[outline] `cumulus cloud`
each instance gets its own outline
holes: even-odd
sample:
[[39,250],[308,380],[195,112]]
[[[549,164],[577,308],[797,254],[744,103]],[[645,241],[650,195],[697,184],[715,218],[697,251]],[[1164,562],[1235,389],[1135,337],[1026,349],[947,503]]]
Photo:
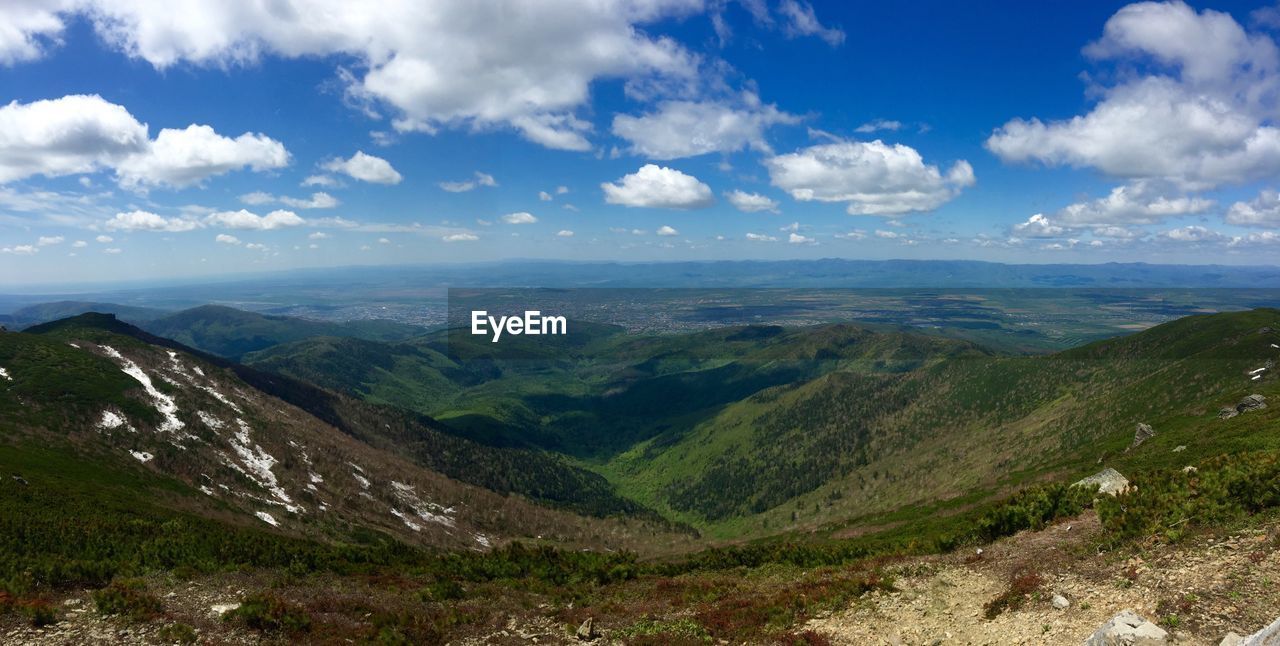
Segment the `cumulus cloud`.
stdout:
[[847,202],[846,211],[852,215],[899,215],[904,213],[933,210],[955,197],[962,189],[975,183],[973,168],[964,160],[956,161],[944,175],[936,165],[925,164],[917,150],[901,144],[888,145],[879,140],[869,142],[843,141],[817,145],[764,160],[773,184],[799,201]]
[[630,152],[653,159],[666,160],[700,155],[714,152],[729,153],[749,148],[764,152],[772,152],[763,134],[772,125],[797,123],[800,118],[778,110],[775,105],[764,105],[754,93],[746,92],[733,102],[707,101],[667,101],[660,104],[656,111],[640,116],[616,115],[612,125],[612,133],[630,142]]
[[19,255],[33,255],[39,252],[38,246],[32,245],[17,245],[12,247],[6,247],[0,248],[0,253]]
[[502,216],[501,220],[508,224],[532,224],[538,222],[538,218],[530,213],[526,212],[514,212]]
[[985,145],[1005,161],[1094,168],[1117,178],[1165,180],[1190,189],[1203,189],[1275,175],[1280,169],[1280,130],[1270,123],[1277,112],[1276,95],[1280,88],[1280,55],[1270,36],[1248,33],[1228,14],[1210,10],[1198,12],[1182,2],[1162,3],[1143,2],[1125,6],[1107,21],[1102,37],[1084,49],[1087,56],[1099,61],[1114,61],[1126,71],[1134,64],[1150,64],[1165,74],[1118,74],[1119,84],[1094,89],[1100,100],[1087,113],[1063,120],[1013,119],[995,131]]
[[835,234],[835,238],[850,240],[864,240],[867,236],[866,231],[858,229],[854,230]]
[[1065,234],[1068,230],[1064,227],[1053,223],[1050,218],[1042,214],[1034,214],[1026,222],[1015,224],[1013,228],[1018,234],[1028,237],[1059,237]]
[[401,174],[393,168],[391,164],[382,158],[357,151],[353,156],[347,159],[334,159],[324,163],[321,167],[326,171],[344,174],[355,179],[366,182],[390,185],[399,184],[403,178]]
[[1107,196],[1093,200],[1069,205],[1056,214],[1056,219],[1069,226],[1097,226],[1135,224],[1151,224],[1167,218],[1203,213],[1214,207],[1215,201],[1193,196],[1168,196],[1157,182],[1137,181],[1114,188]]
[[791,244],[817,244],[816,239],[793,232],[789,234],[788,241]]
[[440,188],[448,192],[467,192],[475,189],[479,187],[496,187],[498,184],[493,176],[482,172],[475,171],[473,179],[465,181],[449,182],[439,182]]
[[338,180],[328,175],[319,174],[317,175],[311,175],[305,178],[300,184],[304,187],[320,186],[325,187],[334,187],[340,184]]
[[[41,40],[53,42],[73,13],[83,14],[106,45],[163,70],[182,62],[215,66],[249,65],[266,56],[354,59],[356,65],[340,70],[347,100],[371,113],[390,112],[395,130],[432,132],[443,127],[483,128],[508,127],[545,146],[587,150],[586,125],[573,114],[588,102],[593,81],[614,78],[634,82],[649,78],[682,79],[694,76],[698,59],[670,38],[649,35],[644,25],[702,10],[701,3],[691,0],[561,0],[533,3],[456,0],[430,2],[351,3],[344,0],[315,0],[304,10],[250,0],[229,0],[175,8],[158,0],[115,2],[104,0],[62,0],[63,13],[6,3],[0,14],[0,61],[27,60],[41,56]],[[793,20],[796,33],[813,32],[812,11],[803,4]],[[815,32],[829,39],[829,29]]]
[[442,236],[442,240],[446,242],[464,242],[475,241],[480,238],[474,234],[468,233],[455,233]]
[[573,237],[576,234],[571,230],[560,230],[556,235],[563,238]]
[[218,234],[215,238],[215,242],[223,244],[234,245],[240,245],[241,241],[235,236],[227,234]]
[[60,244],[66,240],[63,236],[40,236],[37,241],[37,246],[51,246]]
[[730,204],[740,211],[748,213],[766,211],[777,213],[779,205],[777,201],[763,195],[755,193],[750,193],[735,189],[724,193],[725,197]]
[[156,186],[184,187],[198,184],[211,177],[246,168],[258,171],[283,167],[289,163],[289,153],[281,143],[261,134],[245,133],[235,138],[224,137],[206,125],[191,125],[184,129],[162,129],[154,140],[150,138],[147,125],[140,123],[122,106],[111,103],[96,95],[69,95],[56,99],[42,100],[24,104],[14,101],[0,108],[0,184],[41,174],[50,177],[113,170],[120,184],[129,188],[144,188]]
[[695,209],[710,206],[714,201],[710,188],[695,177],[670,168],[647,163],[634,173],[626,175],[615,183],[601,183],[607,203],[633,207],[680,209]]
[[247,210],[242,209],[235,211],[225,211],[213,213],[205,217],[204,223],[209,226],[217,226],[234,229],[259,230],[270,230],[298,226],[306,224],[305,220],[292,211],[282,210],[276,210],[261,216]]
[[1225,217],[1227,223],[1241,226],[1262,227],[1273,227],[1280,228],[1280,194],[1273,190],[1264,190],[1254,200],[1236,202],[1228,210]]
[[[139,210],[118,213],[103,225],[107,230],[132,231],[184,232],[193,230],[202,226],[198,221],[177,217],[167,218],[151,212]],[[111,238],[107,236],[98,236],[98,242],[110,242]]]
[[239,196],[240,200],[246,204],[253,205],[282,204],[293,208],[308,209],[316,209],[333,208],[340,204],[339,200],[326,192],[315,192],[308,198],[297,198],[286,196],[277,196],[260,190]]
[[656,234],[660,236],[667,236],[667,237],[680,235],[676,229],[672,227],[667,225],[663,225],[656,230]]
[[113,237],[106,235],[99,235],[94,239],[98,242],[104,244],[113,242]]
[[748,241],[759,242],[777,242],[777,237],[749,232],[744,236]]
[[1160,235],[1165,238],[1177,242],[1211,242],[1227,240],[1227,236],[1198,225],[1192,225],[1167,231]]
[[84,248],[88,246],[87,242],[82,240],[78,240],[74,242],[70,245],[74,248]]

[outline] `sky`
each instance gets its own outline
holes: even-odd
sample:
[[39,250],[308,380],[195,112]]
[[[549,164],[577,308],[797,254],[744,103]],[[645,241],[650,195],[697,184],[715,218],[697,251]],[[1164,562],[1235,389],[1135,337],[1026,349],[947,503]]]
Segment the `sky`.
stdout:
[[1256,3],[857,3],[796,0],[452,0],[352,3],[339,0],[11,0],[0,5],[0,286],[212,276],[308,267],[530,259],[635,261],[821,258],[977,259],[1004,262],[1120,262],[1280,264],[1280,7]]

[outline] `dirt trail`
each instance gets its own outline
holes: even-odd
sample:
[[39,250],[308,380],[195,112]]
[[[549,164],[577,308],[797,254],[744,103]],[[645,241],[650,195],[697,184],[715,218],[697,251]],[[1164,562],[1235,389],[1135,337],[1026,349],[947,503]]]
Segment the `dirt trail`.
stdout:
[[[1128,608],[1168,630],[1173,644],[1217,644],[1228,631],[1249,635],[1280,615],[1280,564],[1275,525],[1218,539],[1207,537],[1189,540],[1177,546],[1157,546],[1120,553],[1091,553],[1088,548],[1100,531],[1096,516],[1091,513],[1037,532],[1028,532],[997,542],[983,551],[921,559],[898,566],[897,592],[868,594],[849,608],[809,622],[808,628],[824,634],[837,644],[1078,644],[1118,612]],[[1012,576],[1030,571],[1040,573],[1045,583],[1019,610],[1009,610],[990,620],[984,618],[984,604],[1007,589]],[[1071,602],[1066,609],[1055,609],[1050,600],[1057,593]]]

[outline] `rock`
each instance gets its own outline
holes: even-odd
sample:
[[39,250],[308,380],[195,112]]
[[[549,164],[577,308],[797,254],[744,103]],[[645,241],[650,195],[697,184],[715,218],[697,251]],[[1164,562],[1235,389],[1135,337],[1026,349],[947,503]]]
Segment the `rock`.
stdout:
[[20,475],[15,475],[11,476],[13,480],[19,484],[25,486],[29,485],[28,481]]
[[1266,408],[1265,397],[1259,394],[1252,394],[1243,398],[1236,406],[1236,410],[1241,413]]
[[1098,488],[1099,493],[1115,496],[1127,490],[1129,486],[1129,481],[1115,469],[1108,467],[1096,474],[1085,478],[1071,485],[1088,487],[1093,486]]
[[1244,637],[1234,632],[1230,632],[1220,641],[1219,646],[1243,646],[1244,642]]
[[1179,445],[1171,451],[1177,453],[1180,452],[1184,451],[1188,448],[1184,445]]
[[1182,471],[1185,474],[1194,474],[1198,472],[1198,470],[1195,466],[1188,465],[1183,468]]
[[1051,600],[1051,603],[1054,608],[1060,610],[1064,610],[1070,607],[1070,601],[1060,594],[1054,594]]
[[578,629],[576,633],[576,639],[583,641],[592,641],[596,639],[600,636],[594,627],[594,621],[592,617],[588,617]]
[[1218,419],[1229,419],[1238,415],[1238,411],[1233,407],[1223,407],[1220,411],[1218,415]]
[[216,604],[212,605],[210,609],[212,615],[217,616],[221,616],[227,613],[235,610],[239,608],[241,604],[237,602],[230,602],[232,603]]
[[1131,610],[1124,610],[1103,625],[1084,642],[1086,646],[1151,646],[1169,643],[1167,631],[1138,615]]
[[1275,621],[1253,634],[1243,638],[1242,644],[1245,646],[1273,646],[1280,643],[1280,618],[1277,618]]
[[1138,423],[1135,431],[1134,438],[1128,450],[1136,449],[1147,440],[1156,435],[1155,431],[1150,425],[1143,423]]

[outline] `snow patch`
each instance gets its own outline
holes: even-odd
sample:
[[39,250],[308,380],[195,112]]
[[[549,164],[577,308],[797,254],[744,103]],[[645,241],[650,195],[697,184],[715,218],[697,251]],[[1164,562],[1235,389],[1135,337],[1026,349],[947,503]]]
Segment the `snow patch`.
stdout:
[[115,412],[110,410],[104,410],[100,420],[97,425],[99,429],[105,429],[109,430],[118,428],[126,424],[126,420],[122,416]]
[[178,407],[174,399],[170,396],[156,389],[149,376],[134,362],[124,357],[112,347],[104,345],[103,350],[110,356],[120,362],[122,371],[137,380],[152,399],[156,410],[160,412],[164,418],[158,430],[162,432],[176,432],[185,427],[184,423],[177,418]]
[[450,517],[454,510],[428,501],[423,501],[416,493],[414,487],[400,482],[392,481],[391,483],[394,495],[401,502],[412,509],[419,519],[424,521],[437,523],[452,527],[455,523],[454,519]]
[[402,520],[404,524],[414,531],[421,531],[421,525],[418,524],[409,519],[409,517],[395,508],[390,508],[391,513]]
[[1259,374],[1252,377],[1251,378],[1252,381],[1254,381],[1258,380],[1263,376]]
[[363,489],[369,489],[371,485],[370,481],[366,478],[358,473],[354,472],[353,471],[352,475],[359,483]]
[[255,512],[255,516],[267,523],[278,528],[279,524],[272,515],[263,511],[259,511]]
[[204,377],[205,375],[202,370],[199,366],[192,366],[192,370],[199,376]]
[[211,386],[205,385],[198,385],[199,388],[212,396],[220,402],[234,410],[237,414],[242,413],[241,408],[216,389]]
[[154,457],[151,453],[139,451],[130,451],[131,455],[136,459],[143,463],[149,462]]
[[321,475],[311,472],[309,475],[309,479],[311,483],[319,484],[324,482],[323,478]]
[[1262,367],[1257,369],[1253,370],[1248,373],[1250,375],[1256,375],[1268,369],[1266,367]]
[[68,342],[68,345],[74,348],[79,349],[80,349],[80,346],[77,344],[72,342]]
[[210,496],[214,496],[213,490],[206,485],[202,485],[197,488],[204,494]]
[[491,547],[491,543],[489,539],[485,535],[476,533],[474,536],[475,541],[484,548],[488,548]]
[[239,429],[230,443],[244,467],[241,471],[257,484],[271,493],[281,505],[291,512],[298,513],[304,511],[301,507],[295,505],[284,489],[280,486],[272,470],[277,460],[258,445],[253,443],[250,437],[250,427],[241,419],[236,419]]
[[0,378],[2,378],[9,381],[13,381],[13,379],[5,368],[0,367]]
[[200,419],[206,426],[215,431],[220,430],[226,425],[223,421],[204,411],[198,411],[197,414]]

